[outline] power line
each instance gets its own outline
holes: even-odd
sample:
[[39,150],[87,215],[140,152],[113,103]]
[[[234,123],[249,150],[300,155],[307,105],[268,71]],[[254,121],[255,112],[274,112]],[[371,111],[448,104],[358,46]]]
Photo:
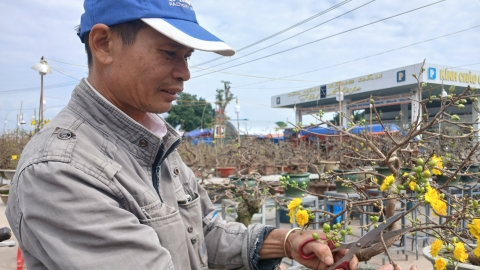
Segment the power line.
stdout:
[[247,77],[260,78],[272,80],[282,80],[287,81],[306,82],[326,82],[328,83],[333,81],[320,81],[302,80],[291,80],[283,78],[276,78],[261,76],[252,75],[235,73],[222,71],[220,70],[216,70],[207,68],[193,67],[194,68],[203,70],[207,70],[220,73]]
[[[39,91],[40,87],[41,86],[35,86],[37,87],[32,87],[16,89],[6,90],[0,91],[0,94],[9,94],[34,91]],[[44,89],[49,89],[61,87],[74,84],[76,84],[79,82],[65,82],[67,83],[63,83],[48,85],[44,86]]]
[[[253,43],[236,50],[237,53],[251,47],[256,45],[262,42],[277,36],[290,30],[307,22],[315,18],[327,13],[332,10],[337,8],[347,3],[353,1],[351,0],[346,0],[328,9],[314,15],[302,21],[287,28],[269,36]],[[225,57],[218,57],[211,60],[198,64],[199,65],[197,66],[206,64],[223,58]]]
[[[271,54],[261,57],[248,61],[235,65],[221,69],[219,70],[221,71],[235,67],[236,67],[257,61],[286,52],[306,46],[323,40],[343,34],[349,32],[368,26],[396,17],[415,11],[434,5],[443,2],[447,0],[441,0],[418,8],[417,8],[404,12],[391,16],[366,24],[356,27],[325,37],[312,41],[287,49]],[[192,79],[198,78],[207,75],[211,74],[216,72],[210,72],[193,77]]]
[[71,73],[54,66],[53,66],[50,64],[49,66],[53,69],[62,74],[67,76],[71,78],[73,78],[79,81],[82,79],[75,77],[75,75]]
[[[49,106],[45,107],[45,109],[54,108],[60,107],[64,107],[68,105],[59,105],[57,106]],[[5,110],[8,111],[16,111],[14,110],[18,111],[20,109],[18,108],[16,109],[0,109],[0,110],[5,111]],[[22,110],[34,110],[39,108],[37,108],[23,109],[22,107]]]
[[69,65],[75,66],[88,68],[88,66],[86,65],[82,65],[70,63],[61,61],[48,58],[44,58],[50,61],[56,62]]
[[298,36],[313,29],[323,25],[334,20],[363,7],[377,0],[371,0],[371,1],[357,7],[344,13],[333,18],[323,22],[308,29],[289,37],[277,42],[265,47],[242,56],[216,65],[210,67],[210,68],[226,64],[243,58],[251,55],[269,48],[288,40]]
[[[476,25],[476,26],[450,33],[440,36],[432,38],[422,41],[403,46],[399,47],[389,50],[378,53],[363,57],[333,65],[327,66],[317,69],[295,74],[282,77],[280,78],[288,78],[292,77],[306,74],[317,71],[323,70],[334,67],[366,59],[376,56],[388,53],[417,45],[435,40],[456,34],[464,32],[480,27],[480,25]],[[241,87],[254,85],[263,83],[268,82],[274,80],[265,80],[267,81],[263,81],[249,84],[241,85],[236,87],[237,89]],[[471,64],[474,65],[476,64]]]

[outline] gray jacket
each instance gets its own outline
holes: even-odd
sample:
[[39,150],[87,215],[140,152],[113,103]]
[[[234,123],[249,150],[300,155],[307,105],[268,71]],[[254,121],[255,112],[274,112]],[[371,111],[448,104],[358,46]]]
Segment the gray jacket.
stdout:
[[181,138],[168,124],[168,134],[161,139],[95,94],[83,80],[73,92],[69,104],[29,142],[23,152],[12,183],[6,215],[20,246],[29,269],[205,269],[209,268],[273,269],[279,261],[275,260],[267,263],[259,261],[258,252],[261,244],[272,227],[251,224],[248,228],[238,223],[226,223],[216,212],[205,191],[196,181],[192,171],[185,165],[176,150]]

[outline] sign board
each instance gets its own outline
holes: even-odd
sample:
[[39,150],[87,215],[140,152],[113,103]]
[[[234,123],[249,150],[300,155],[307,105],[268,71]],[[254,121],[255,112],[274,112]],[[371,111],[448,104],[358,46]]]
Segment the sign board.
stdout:
[[[330,104],[337,103],[335,99],[337,93],[342,92],[344,95],[344,99],[349,99],[349,95],[396,88],[397,89],[403,87],[406,94],[411,89],[417,88],[417,80],[411,75],[418,74],[423,64],[419,63],[414,65],[406,66],[380,72],[373,73],[362,76],[310,88],[283,94],[271,97],[271,108],[277,108],[291,106],[318,100],[327,100]],[[441,85],[443,81],[447,88],[453,85],[461,87],[465,87],[469,85],[473,87],[480,87],[480,71],[469,70],[425,63],[424,67],[425,71],[420,78],[420,82],[431,83]]]
[[314,115],[318,113],[320,109],[327,113],[328,112],[338,112],[339,110],[339,106],[338,104],[336,105],[331,105],[321,106],[310,108],[304,108],[300,109],[301,116],[302,115]]
[[225,126],[221,125],[215,125],[214,132],[214,138],[216,139],[221,138],[225,138]]
[[[390,106],[394,105],[405,104],[411,103],[410,95],[408,94],[402,94],[404,95],[399,95],[382,97],[378,97],[374,98],[376,107]],[[370,99],[366,100],[364,100],[360,102],[356,102],[352,104],[347,105],[348,110],[353,110],[366,109],[370,107]]]

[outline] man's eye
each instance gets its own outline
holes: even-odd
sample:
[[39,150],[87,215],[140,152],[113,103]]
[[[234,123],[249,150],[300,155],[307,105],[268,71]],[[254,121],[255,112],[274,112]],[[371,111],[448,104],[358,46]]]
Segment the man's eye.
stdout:
[[184,57],[185,61],[186,61],[190,60],[191,56],[189,55],[190,56],[186,56]]
[[175,56],[175,52],[169,51],[165,51],[165,52],[168,56],[173,57]]

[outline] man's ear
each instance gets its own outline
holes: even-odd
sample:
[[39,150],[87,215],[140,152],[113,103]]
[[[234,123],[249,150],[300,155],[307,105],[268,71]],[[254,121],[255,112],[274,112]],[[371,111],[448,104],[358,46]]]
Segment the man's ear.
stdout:
[[114,42],[115,36],[109,27],[103,24],[97,24],[92,27],[89,36],[89,45],[91,50],[92,56],[93,63],[97,62],[101,65],[107,65],[113,63],[113,55],[112,55],[114,47]]

